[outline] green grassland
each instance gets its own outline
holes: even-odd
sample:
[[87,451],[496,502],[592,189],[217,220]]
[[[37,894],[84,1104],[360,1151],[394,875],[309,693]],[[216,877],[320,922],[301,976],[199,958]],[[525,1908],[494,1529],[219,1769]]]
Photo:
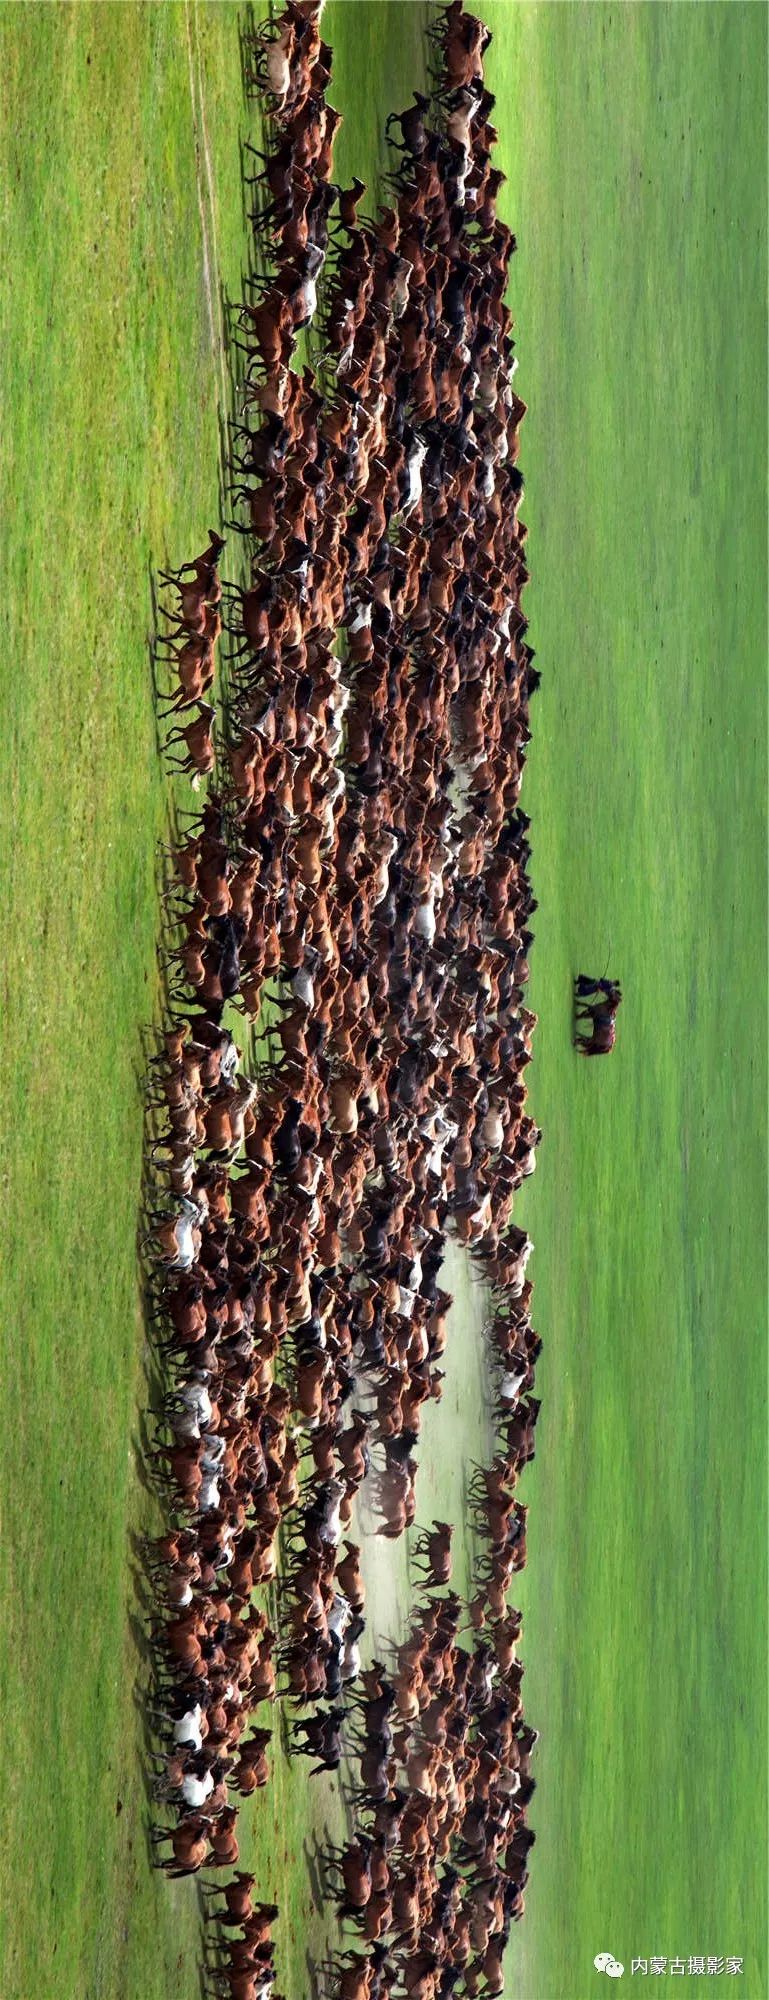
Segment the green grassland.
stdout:
[[[765,1047],[766,801],[766,13],[754,6],[488,7],[490,85],[497,93],[506,214],[519,235],[512,290],[523,394],[530,407],[523,448],[532,577],[527,607],[543,672],[527,783],[538,910],[533,985],[541,1020],[532,1092],[545,1136],[537,1182],[520,1205],[539,1249],[532,1263],[543,1343],[541,1437],[527,1495],[532,1507],[525,1603],[528,1701],[543,1731],[532,1819],[538,1830],[525,1923],[511,1950],[512,1990],[539,2000],[579,2000],[602,1987],[592,1957],[607,1948],[621,1958],[743,1954],[743,1993],[766,1991],[766,1051]],[[611,1063],[579,1063],[569,1045],[569,979],[578,966],[601,973],[609,953],[626,995]]]
[[[200,202],[227,276],[238,276],[241,240],[238,150],[239,54],[235,15],[197,19],[181,7],[26,7],[0,14],[3,190],[2,369],[6,637],[0,851],[4,929],[0,1113],[4,1219],[2,1393],[7,1433],[3,1482],[1,1704],[4,1821],[0,1990],[11,1999],[183,1995],[196,1991],[197,1921],[192,1903],[148,1872],[134,1687],[139,1669],[127,1533],[145,1514],[134,1449],[145,1394],[136,1261],[141,1141],[141,1027],[155,1011],[155,848],[164,813],[149,674],[150,566],[187,554],[218,509],[219,300],[205,288]],[[195,144],[199,74],[205,78],[216,161],[215,214]]]
[[[520,240],[513,272],[533,579],[527,605],[543,674],[527,781],[539,907],[533,983],[541,1021],[532,1095],[545,1135],[538,1175],[520,1208],[535,1238],[543,1404],[538,1459],[528,1478],[530,1563],[519,1589],[526,1613],[527,1707],[541,1731],[528,1911],[511,1944],[509,1991],[534,2000],[584,2000],[602,1989],[593,1954],[743,1954],[745,2000],[766,1991],[765,1818],[765,872],[766,17],[761,6],[519,6],[487,3],[506,207]],[[155,1009],[156,840],[165,823],[148,666],[151,567],[187,552],[217,513],[223,362],[219,281],[236,297],[244,244],[237,145],[246,127],[234,5],[0,9],[0,162],[5,248],[0,285],[7,620],[0,851],[5,936],[0,1088],[2,1392],[7,1438],[2,1485],[0,1695],[6,1839],[0,1869],[2,2000],[190,2000],[197,1990],[198,1895],[149,1872],[136,1685],[144,1667],[127,1535],[149,1517],[135,1454],[146,1387],[135,1250],[141,1159],[140,1028]],[[423,77],[422,6],[330,0],[323,27],[336,52],[333,97],[345,114],[338,169],[370,176],[382,160],[381,119]],[[300,2000],[310,1991],[304,1952],[322,1945],[302,1848],[337,1809],[329,1784],[281,1760],[255,1818],[255,1857],[288,1908],[285,1991]],[[458,1315],[443,1410],[431,1413],[419,1491],[420,1517],[463,1509],[462,1455],[482,1438],[477,1300],[457,1272]],[[627,991],[613,1063],[580,1065],[570,1047],[569,983],[578,962],[600,971],[609,950]],[[371,1621],[381,1631],[406,1600],[403,1556],[385,1571],[378,1547]]]

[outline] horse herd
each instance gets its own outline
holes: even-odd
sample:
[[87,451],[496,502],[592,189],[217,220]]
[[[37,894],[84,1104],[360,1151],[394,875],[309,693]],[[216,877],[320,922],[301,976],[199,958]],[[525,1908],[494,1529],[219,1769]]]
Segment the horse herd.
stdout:
[[[506,1595],[526,1559],[527,1512],[516,1486],[535,1449],[537,1336],[530,1322],[529,1236],[511,1221],[515,1193],[535,1166],[540,1132],[525,1109],[535,1016],[526,1005],[532,911],[527,817],[519,805],[536,674],[520,599],[527,580],[512,319],[504,298],[515,239],[495,214],[501,180],[482,61],[489,32],[455,0],[431,26],[432,91],[389,122],[401,130],[386,206],[366,216],[363,185],[332,182],[336,114],[326,100],[332,53],[320,37],[318,0],[291,0],[275,24],[246,38],[250,85],[261,93],[268,142],[249,181],[260,264],[235,317],[243,373],[231,472],[246,573],[224,585],[218,532],[194,561],[162,574],[173,762],[208,790],[167,851],[167,1018],[149,1069],[148,1307],[166,1382],[150,1457],[168,1512],[168,1530],[146,1548],[154,1595],[156,1796],[171,1810],[154,1834],[158,1863],[175,1874],[238,1869],[237,1801],[268,1783],[276,1701],[291,1710],[291,1748],[325,1771],[358,1757],[347,1843],[323,1856],[327,1894],[338,1902],[343,1947],[318,1974],[341,2000],[431,1999],[503,1991],[502,1952],[525,1903],[536,1734],[523,1715],[520,1615]],[[415,1548],[422,1572],[408,1634],[388,1657],[364,1664],[366,1584],[353,1510],[364,1481],[386,1538],[414,1524],[422,1413],[441,1397],[451,1298],[440,1280],[449,1229],[464,1243],[489,1296],[488,1343],[499,1437],[493,1463],[474,1472],[471,1500],[485,1547],[467,1604],[452,1589],[451,1524],[437,1521]],[[212,1992],[238,2000],[275,2000],[276,1909],[241,1870],[206,1891],[217,1920],[206,1976]],[[237,1015],[258,1038],[247,1057],[230,1030]],[[210,695],[222,650],[223,728]],[[310,329],[314,362],[298,365],[297,341]]]

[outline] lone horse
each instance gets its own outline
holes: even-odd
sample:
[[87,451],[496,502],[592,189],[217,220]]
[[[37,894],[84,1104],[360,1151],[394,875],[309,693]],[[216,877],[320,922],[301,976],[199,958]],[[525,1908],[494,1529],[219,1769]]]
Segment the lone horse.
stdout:
[[612,1013],[600,1008],[586,1008],[576,1011],[576,1021],[588,1019],[593,1023],[589,1036],[575,1032],[574,1045],[583,1056],[592,1056],[607,1053],[614,1047],[616,1036],[616,1023]]
[[[580,974],[575,981],[575,1025],[584,1020],[591,1023],[590,1034],[583,1034],[576,1030],[574,1038],[575,1046],[583,1056],[592,1056],[607,1053],[614,1047],[616,1036],[616,1014],[621,1003],[621,989],[618,982],[605,980],[593,981]],[[588,993],[601,995],[597,1005],[580,1004]]]

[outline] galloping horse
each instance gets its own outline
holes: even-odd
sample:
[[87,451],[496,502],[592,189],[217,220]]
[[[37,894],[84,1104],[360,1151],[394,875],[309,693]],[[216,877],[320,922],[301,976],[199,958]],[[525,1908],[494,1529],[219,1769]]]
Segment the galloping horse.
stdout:
[[[592,1025],[588,1035],[575,1032],[574,1040],[575,1046],[582,1055],[591,1056],[607,1053],[613,1048],[616,1037],[616,1015],[622,999],[620,983],[603,979],[597,981],[591,980],[580,974],[575,981],[575,1022],[588,1020]],[[601,996],[598,1004],[594,1006],[577,1004],[589,993],[597,993]]]

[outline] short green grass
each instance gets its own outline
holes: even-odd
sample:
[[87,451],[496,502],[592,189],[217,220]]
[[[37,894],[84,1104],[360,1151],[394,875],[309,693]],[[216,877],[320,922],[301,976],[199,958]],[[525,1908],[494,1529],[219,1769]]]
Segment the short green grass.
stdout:
[[[593,1956],[743,1955],[742,1993],[766,1992],[766,1058],[765,1039],[766,841],[766,13],[756,6],[490,6],[489,78],[496,94],[506,213],[519,235],[512,286],[522,390],[531,410],[523,432],[532,579],[527,606],[544,681],[536,702],[526,804],[532,815],[537,912],[533,986],[541,1021],[531,1088],[544,1135],[538,1176],[521,1207],[533,1234],[543,1405],[537,1462],[530,1475],[530,1563],[524,1582],[528,1703],[543,1732],[531,1819],[538,1829],[525,1919],[510,1950],[510,1990],[535,2000],[580,2000],[603,1987]],[[611,1063],[581,1063],[569,1047],[571,973],[602,970],[609,955],[626,993]]]
[[[528,1912],[510,1947],[510,1991],[539,2000],[583,2000],[601,1989],[593,1954],[743,1953],[745,2000],[765,1992],[765,1071],[762,996],[765,925],[765,16],[761,7],[497,6],[488,3],[507,209],[521,244],[513,272],[533,579],[527,605],[543,670],[527,784],[539,902],[533,984],[541,1021],[532,1092],[545,1135],[538,1175],[521,1208],[535,1237],[543,1408],[537,1464],[528,1477],[530,1567],[519,1588],[526,1612],[527,1707],[542,1730]],[[2,1864],[2,2000],[186,2000],[196,1992],[197,1894],[149,1873],[135,1688],[142,1671],[125,1537],[148,1516],[133,1451],[145,1389],[134,1245],[141,1168],[140,1027],[154,1009],[155,839],[164,822],[147,657],[151,565],[186,552],[218,509],[219,279],[237,297],[243,242],[237,144],[244,127],[235,6],[1,9],[2,395],[8,633],[0,861],[5,932],[0,1108],[4,1216],[2,1396],[6,1422],[0,1668],[7,1841]],[[423,78],[422,6],[331,0],[323,29],[334,46],[342,176],[381,164],[381,118]],[[256,1860],[286,1904],[285,1991],[302,2000],[325,1928],[312,1910],[303,1845],[337,1809],[331,1786],[282,1761],[256,1816]],[[420,1479],[420,1517],[462,1507],[461,1450],[482,1437],[474,1322],[458,1275],[462,1328]],[[578,961],[600,970],[610,949],[627,994],[613,1063],[580,1065],[570,1048],[569,981]],[[379,1630],[405,1595],[402,1551],[370,1609]]]
[[[1,1684],[4,1814],[0,1991],[10,2000],[115,2000],[193,1994],[198,1942],[194,1903],[148,1872],[134,1687],[139,1669],[127,1532],[146,1513],[133,1451],[145,1392],[135,1250],[140,1182],[142,1026],[155,1013],[155,842],[164,818],[148,659],[151,565],[187,555],[218,512],[218,294],[205,291],[198,184],[209,233],[216,219],[223,272],[234,287],[242,255],[238,156],[239,56],[236,13],[215,10],[201,22],[183,7],[23,7],[0,12],[3,210],[2,369],[6,645],[0,851],[4,927],[0,1107],[4,1227],[2,1393],[7,1435],[3,1483]],[[193,104],[200,62],[217,149],[214,216],[203,163],[197,172]]]

